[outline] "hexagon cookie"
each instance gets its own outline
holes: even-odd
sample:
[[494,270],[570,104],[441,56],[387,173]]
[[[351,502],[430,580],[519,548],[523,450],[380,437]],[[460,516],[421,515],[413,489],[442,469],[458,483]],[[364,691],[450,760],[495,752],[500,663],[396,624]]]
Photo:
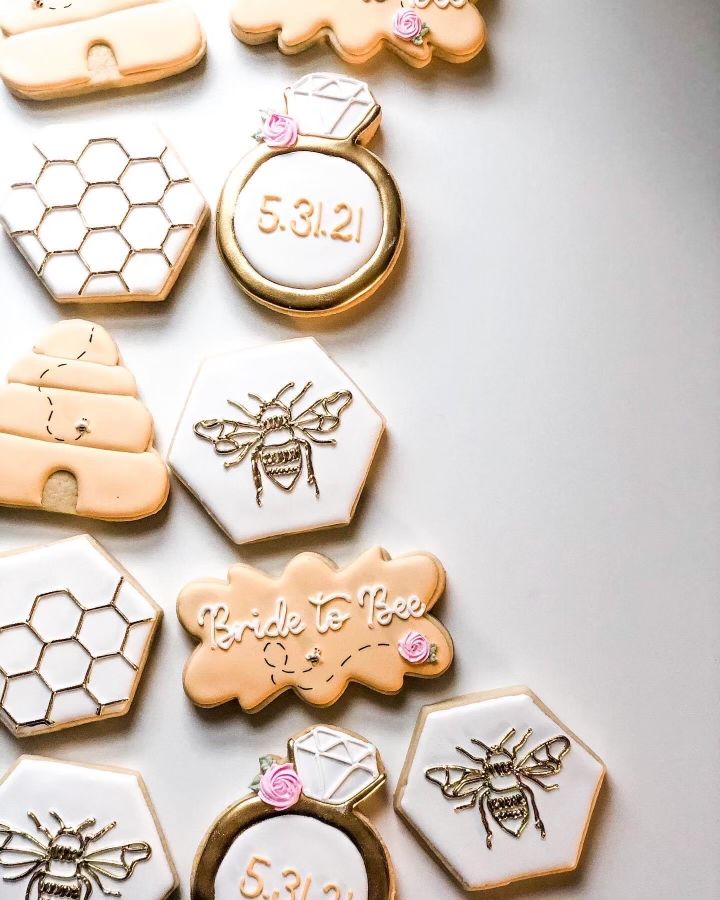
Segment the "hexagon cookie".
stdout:
[[16,551],[0,556],[0,720],[18,737],[46,733],[128,713],[163,612],[104,549],[88,535],[82,535],[44,546]]
[[238,544],[285,534],[350,523],[386,422],[360,390],[312,338],[301,338],[211,357],[201,365],[175,434],[168,461],[172,469],[227,534]]
[[3,900],[42,900],[53,897],[86,899],[96,894],[139,900],[164,900],[178,887],[177,875],[152,804],[140,775],[131,771],[70,763],[32,756],[22,756],[0,781],[0,808],[3,814],[0,829],[0,878]]
[[573,870],[577,867],[589,823],[607,769],[598,756],[556,718],[528,688],[518,687],[473,695],[425,707],[421,713],[395,797],[395,807],[429,849],[467,891],[480,891],[502,886],[523,879]]
[[165,138],[153,127],[141,124],[108,126],[64,125],[46,127],[18,164],[18,171],[0,211],[0,219],[9,235],[54,299],[59,302],[118,302],[135,300],[154,301],[166,299],[194,245],[199,232],[208,217],[208,206]]

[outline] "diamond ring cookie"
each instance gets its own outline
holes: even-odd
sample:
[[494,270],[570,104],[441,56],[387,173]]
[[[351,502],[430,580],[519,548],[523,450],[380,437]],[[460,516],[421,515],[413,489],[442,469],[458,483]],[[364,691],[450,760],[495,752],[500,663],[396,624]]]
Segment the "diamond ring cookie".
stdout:
[[0,712],[0,720],[18,737],[44,734],[108,718],[125,715],[129,711],[163,613],[115,559],[88,535],[80,535],[45,546],[13,551],[0,556]]
[[43,900],[58,897],[86,900],[95,895],[122,897],[126,900],[166,900],[178,886],[178,878],[156,815],[142,779],[137,773],[125,770],[62,762],[35,756],[22,756],[0,781],[0,883],[3,900]]
[[238,38],[248,44],[259,44],[277,38],[280,50],[287,54],[298,53],[326,38],[339,56],[348,63],[363,64],[387,46],[411,66],[422,67],[430,62],[434,54],[452,63],[466,63],[482,50],[486,36],[485,23],[476,6],[476,0],[353,0],[305,0],[301,3],[291,0],[235,0],[232,15],[232,30]]
[[230,806],[213,825],[199,849],[194,863],[190,900],[258,900],[277,900],[280,896],[307,900],[394,900],[396,895],[393,867],[385,845],[368,820],[357,811],[357,806],[385,783],[386,775],[377,749],[365,739],[341,728],[319,725],[289,740],[287,760],[267,755],[260,760],[261,771],[251,786],[253,793]]
[[292,560],[278,579],[247,565],[232,566],[225,582],[209,579],[192,582],[183,589],[178,600],[178,616],[185,629],[200,642],[185,668],[184,683],[189,699],[201,706],[215,706],[236,698],[245,711],[256,712],[290,688],[308,704],[327,707],[338,700],[352,681],[390,695],[401,690],[405,675],[430,678],[444,674],[453,660],[453,645],[448,632],[429,613],[445,588],[445,572],[437,558],[420,553],[394,558],[380,548],[374,548],[343,569],[317,553],[302,553]]
[[179,422],[169,454],[169,466],[234,542],[240,544],[280,535],[350,523],[386,424],[382,416],[339,366],[335,364],[313,338],[299,338],[210,357],[200,367]]
[[380,161],[365,148],[379,128],[381,111],[366,83],[348,77],[325,73],[305,75],[285,92],[285,112],[267,111],[257,135],[259,146],[244,158],[229,177],[221,196],[217,215],[218,243],[224,259],[243,289],[257,301],[281,313],[293,315],[325,315],[345,310],[370,296],[379,288],[395,266],[403,245],[405,226],[403,206],[395,181]]
[[59,303],[158,301],[166,299],[175,283],[209,214],[208,206],[167,140],[156,128],[144,124],[58,125],[44,128],[20,158],[13,183],[0,209],[0,222],[52,297]]
[[462,697],[425,707],[421,712],[395,796],[395,808],[436,858],[467,891],[480,891],[503,886],[519,880],[574,870],[578,865],[590,819],[606,773],[602,760],[563,724],[527,687],[517,687]]
[[199,63],[206,51],[205,36],[191,5],[182,0],[28,0],[0,0],[0,76],[11,91],[23,99],[42,100],[75,96],[99,90],[143,84],[181,73]]
[[102,326],[77,319],[59,322],[35,345],[32,353],[21,358],[9,369],[8,384],[0,387],[0,505],[36,508],[100,519],[123,521],[138,519],[157,513],[165,503],[170,489],[168,471],[153,445],[154,430],[152,416],[138,399],[135,381],[131,373],[121,365],[116,344]]

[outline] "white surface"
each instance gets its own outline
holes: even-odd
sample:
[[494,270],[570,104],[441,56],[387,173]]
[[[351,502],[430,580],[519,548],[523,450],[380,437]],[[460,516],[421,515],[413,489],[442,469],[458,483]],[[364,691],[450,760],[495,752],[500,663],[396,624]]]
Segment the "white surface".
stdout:
[[302,783],[305,796],[334,804],[343,804],[355,798],[377,780],[379,773],[376,748],[371,744],[354,737],[342,731],[319,726],[297,740],[293,747],[294,764]]
[[[334,884],[341,889],[341,896],[346,897],[352,891],[353,900],[367,900],[367,875],[361,855],[353,843],[341,832],[322,822],[306,817],[290,815],[265,820],[244,831],[231,846],[221,864],[215,880],[215,900],[236,900],[240,896],[239,885],[243,882],[252,859],[257,855],[271,862],[272,866],[256,865],[254,870],[264,883],[263,895],[267,896],[276,891],[289,893],[297,879],[292,873],[283,878],[283,873],[293,868],[304,884],[309,875],[312,887],[309,896],[321,896],[320,891],[325,885]],[[257,881],[250,878],[245,882],[248,895],[257,888]],[[332,891],[323,892],[321,897],[332,897]]]
[[[174,483],[168,510],[142,523],[109,526],[31,512],[0,511],[0,542],[5,549],[91,530],[168,612],[131,717],[23,744],[23,750],[142,768],[179,864],[184,899],[193,855],[208,826],[226,805],[243,793],[263,751],[284,752],[287,737],[318,720],[346,725],[379,745],[394,788],[420,705],[460,693],[526,682],[606,760],[609,770],[579,873],[498,892],[495,897],[588,900],[712,900],[718,894],[718,632],[720,475],[717,160],[718,15],[713,0],[482,1],[490,29],[489,50],[468,66],[435,65],[419,73],[388,56],[352,72],[368,81],[386,113],[375,147],[404,191],[409,223],[407,252],[377,298],[340,319],[299,324],[247,302],[231,280],[206,230],[170,301],[157,307],[94,307],[92,316],[111,329],[156,421],[164,453],[198,364],[204,354],[314,332],[388,417],[389,431],[352,527],[239,549],[232,545],[183,488]],[[411,683],[393,700],[356,687],[329,711],[311,711],[289,694],[252,718],[233,708],[197,711],[182,694],[181,671],[191,644],[172,615],[178,589],[199,576],[224,577],[238,559],[278,572],[294,553],[310,548],[345,563],[378,542],[393,552],[435,551],[449,570],[448,594],[436,611],[456,639],[457,665],[443,680]],[[226,26],[227,2],[195,3],[209,36],[209,62],[194,73],[143,90],[48,105],[21,104],[0,90],[2,170],[11,144],[46,122],[111,114],[148,114],[160,124],[213,204],[230,169],[251,145],[259,113],[302,74],[323,69],[351,70],[324,49],[287,59],[270,46],[253,50],[237,43]],[[0,364],[8,368],[58,317],[76,312],[56,307],[8,240],[1,243]],[[457,900],[463,896],[392,812],[388,792],[366,806],[395,856],[401,899]],[[2,729],[0,763],[11,764],[21,746]]]

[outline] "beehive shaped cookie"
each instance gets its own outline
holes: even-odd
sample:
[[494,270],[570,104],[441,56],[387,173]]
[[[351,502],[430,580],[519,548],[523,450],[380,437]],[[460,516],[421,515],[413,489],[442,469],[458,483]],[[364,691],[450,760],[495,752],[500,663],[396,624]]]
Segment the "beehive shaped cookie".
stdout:
[[0,75],[10,90],[20,97],[37,100],[76,95],[113,87],[122,87],[154,81],[177,74],[197,64],[205,54],[206,44],[204,33],[192,8],[185,0],[0,0],[0,32],[5,38],[0,44]]
[[55,325],[35,346],[32,353],[23,357],[9,370],[8,384],[0,388],[0,504],[43,509],[108,520],[134,520],[154,514],[165,504],[169,489],[168,471],[153,446],[153,420],[138,398],[133,375],[120,365],[117,345],[102,327],[83,320],[68,320]]
[[481,51],[485,43],[486,27],[474,0],[348,0],[235,0],[232,15],[232,29],[238,38],[249,45],[271,40],[277,34],[280,51],[287,54],[297,53],[326,38],[341,58],[350,63],[363,64],[386,46],[415,68],[430,63],[434,53],[439,57],[453,63],[467,62]]

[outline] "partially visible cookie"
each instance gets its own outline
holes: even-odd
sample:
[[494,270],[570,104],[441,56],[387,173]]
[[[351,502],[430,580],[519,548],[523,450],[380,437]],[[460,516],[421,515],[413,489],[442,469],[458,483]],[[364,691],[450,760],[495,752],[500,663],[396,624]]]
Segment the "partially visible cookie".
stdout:
[[123,87],[151,82],[177,74],[196,65],[206,53],[205,35],[191,6],[184,0],[14,0],[0,0],[0,76],[12,92],[25,99],[42,100],[78,95],[108,88]]
[[0,505],[37,508],[108,520],[134,520],[154,514],[165,504],[169,490],[168,470],[153,446],[154,428],[151,415],[137,397],[136,383],[131,373],[121,365],[117,346],[104,327],[78,319],[59,322],[35,345],[33,352],[19,359],[8,372],[8,384],[0,388]]
[[88,535],[80,535],[48,545],[12,551],[0,556],[0,681],[0,720],[18,737],[43,734],[126,714],[130,708],[163,613],[122,566]]
[[92,896],[123,897],[127,900],[166,900],[178,886],[177,874],[154,809],[141,776],[133,771],[58,761],[36,756],[22,756],[0,781],[0,879],[3,900],[50,900],[56,898],[87,900]]
[[434,55],[453,63],[467,62],[483,50],[486,34],[485,24],[473,0],[342,0],[235,0],[232,15],[232,27],[236,37],[249,44],[257,44],[277,38],[280,50],[288,55],[300,52],[325,38],[347,63],[364,64],[386,45],[413,67],[427,66]]
[[138,122],[133,124],[59,125],[44,128],[19,159],[10,188],[0,208],[0,222],[52,297],[59,303],[162,301],[169,295],[209,214],[208,206],[166,138],[155,127]]

